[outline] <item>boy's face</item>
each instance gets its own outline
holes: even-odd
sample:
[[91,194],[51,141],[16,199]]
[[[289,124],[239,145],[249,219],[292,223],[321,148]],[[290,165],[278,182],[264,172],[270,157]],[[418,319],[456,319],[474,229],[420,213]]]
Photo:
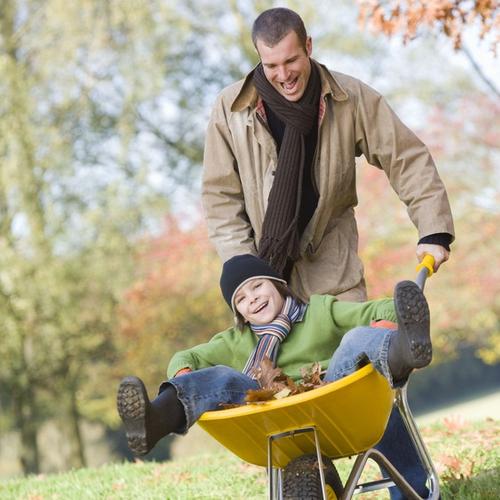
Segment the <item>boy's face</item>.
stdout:
[[264,278],[256,278],[249,281],[239,288],[234,298],[234,302],[236,309],[243,317],[248,322],[258,325],[263,325],[272,322],[282,310],[285,301],[271,280]]

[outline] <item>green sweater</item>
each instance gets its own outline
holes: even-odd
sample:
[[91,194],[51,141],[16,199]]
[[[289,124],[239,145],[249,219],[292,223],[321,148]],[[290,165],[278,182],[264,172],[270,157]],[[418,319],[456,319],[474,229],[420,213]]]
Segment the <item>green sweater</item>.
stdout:
[[[281,344],[276,364],[288,375],[295,380],[301,379],[301,368],[308,367],[315,362],[320,362],[322,369],[326,368],[343,335],[352,328],[364,325],[369,325],[372,320],[384,319],[396,322],[397,320],[392,299],[383,299],[359,303],[338,301],[333,295],[313,295],[302,321],[295,323],[286,339]],[[233,327],[217,334],[208,342],[177,353],[173,356],[168,366],[167,374],[170,379],[181,369],[186,367],[196,370],[222,364],[241,372],[257,343],[257,336],[246,326],[242,331]]]

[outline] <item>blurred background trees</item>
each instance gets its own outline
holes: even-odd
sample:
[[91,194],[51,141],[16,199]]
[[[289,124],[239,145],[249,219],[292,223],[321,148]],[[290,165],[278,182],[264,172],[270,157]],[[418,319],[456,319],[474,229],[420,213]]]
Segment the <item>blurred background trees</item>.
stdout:
[[[16,456],[24,473],[45,470],[48,450],[38,446],[45,423],[53,421],[69,445],[63,461],[67,467],[84,466],[90,457],[81,424],[94,421],[112,431],[118,424],[114,403],[117,381],[127,373],[142,375],[152,389],[164,378],[167,361],[174,351],[204,340],[233,321],[218,291],[220,263],[208,241],[198,203],[204,130],[214,98],[222,87],[243,76],[257,61],[250,37],[251,22],[259,12],[274,5],[271,1],[191,0],[178,5],[162,0],[120,1],[0,0],[0,313],[0,433],[17,435]],[[485,62],[494,44],[499,9],[486,1],[472,3],[476,17],[463,16],[456,31],[468,44],[455,53],[444,24],[431,35],[424,28],[429,16],[404,24],[403,14],[422,2],[373,2],[356,6],[347,1],[311,4],[288,1],[304,18],[314,41],[314,57],[335,69],[359,77],[386,95],[397,112],[430,146],[448,190],[456,220],[457,238],[450,261],[428,284],[438,359],[447,360],[468,345],[488,364],[500,363],[499,300],[499,121],[498,77]],[[382,173],[360,161],[359,169],[361,249],[371,298],[391,294],[395,281],[413,276],[416,232]],[[482,21],[486,40],[472,25]]]

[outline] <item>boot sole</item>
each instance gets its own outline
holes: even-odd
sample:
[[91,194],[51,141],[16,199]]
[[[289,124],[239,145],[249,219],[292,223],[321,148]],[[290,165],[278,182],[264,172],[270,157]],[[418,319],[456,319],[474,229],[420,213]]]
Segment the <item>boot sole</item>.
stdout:
[[394,296],[394,300],[396,312],[398,319],[398,330],[407,337],[409,343],[411,360],[414,368],[421,368],[426,366],[432,361],[432,345],[430,335],[430,317],[428,305],[423,293],[415,282],[411,281],[402,281],[396,285]]
[[121,382],[118,390],[117,399],[117,406],[118,412],[124,424],[129,448],[137,455],[144,455],[150,451],[147,442],[146,428],[147,408],[149,400],[146,390],[142,382],[137,377],[126,377]]

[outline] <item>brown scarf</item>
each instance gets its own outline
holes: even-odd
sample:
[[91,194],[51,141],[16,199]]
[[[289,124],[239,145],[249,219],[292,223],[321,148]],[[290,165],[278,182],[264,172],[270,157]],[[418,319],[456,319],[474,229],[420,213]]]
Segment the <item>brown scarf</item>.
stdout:
[[296,102],[289,101],[277,92],[265,76],[262,64],[257,65],[252,78],[260,96],[285,125],[285,131],[278,158],[274,181],[270,192],[259,245],[259,256],[278,272],[283,273],[288,259],[295,261],[299,255],[299,238],[297,225],[301,203],[302,183],[305,166],[305,138],[313,126],[317,126],[318,105],[321,92],[320,75],[315,63],[311,61],[311,74],[303,96]]

